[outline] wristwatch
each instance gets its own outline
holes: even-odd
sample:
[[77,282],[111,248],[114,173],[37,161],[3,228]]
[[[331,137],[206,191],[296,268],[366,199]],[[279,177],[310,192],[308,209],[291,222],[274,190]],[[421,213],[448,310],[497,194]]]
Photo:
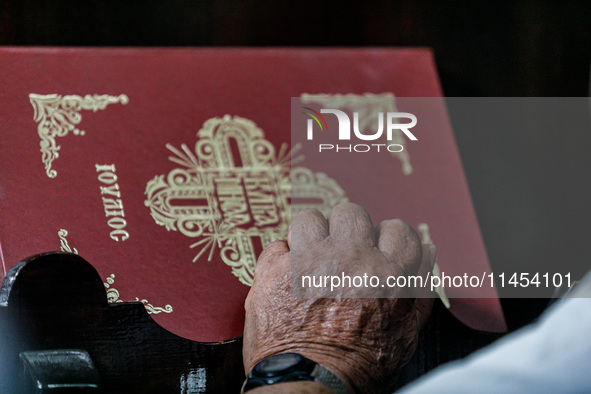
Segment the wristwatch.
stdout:
[[242,387],[241,393],[245,393],[255,388],[263,386],[286,382],[303,381],[315,381],[323,384],[329,388],[336,394],[350,394],[350,392],[342,381],[330,371],[319,364],[297,353],[282,353],[267,357],[255,365],[249,373]]

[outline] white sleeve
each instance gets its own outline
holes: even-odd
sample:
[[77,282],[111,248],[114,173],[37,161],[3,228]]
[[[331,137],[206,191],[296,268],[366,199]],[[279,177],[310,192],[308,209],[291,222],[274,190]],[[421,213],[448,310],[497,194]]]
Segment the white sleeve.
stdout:
[[[440,367],[402,389],[400,393],[565,393],[591,393],[591,298],[568,298],[557,302],[535,323],[503,338],[463,360],[450,363]],[[591,297],[591,277],[589,273],[581,282],[573,293],[577,297]]]

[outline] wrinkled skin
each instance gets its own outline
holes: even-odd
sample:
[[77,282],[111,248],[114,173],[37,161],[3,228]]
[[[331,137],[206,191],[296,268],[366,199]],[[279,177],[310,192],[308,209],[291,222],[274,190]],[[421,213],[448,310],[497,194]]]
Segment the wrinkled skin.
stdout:
[[254,283],[245,302],[246,316],[243,353],[245,371],[249,371],[261,359],[277,353],[297,352],[323,365],[337,375],[355,392],[379,393],[390,392],[397,372],[411,357],[416,347],[419,332],[430,311],[432,300],[407,298],[344,298],[350,296],[359,296],[355,290],[341,290],[340,298],[299,298],[294,295],[290,283],[292,274],[291,263],[291,249],[297,250],[305,272],[325,274],[328,266],[354,274],[370,271],[375,274],[423,274],[432,269],[435,256],[434,247],[422,246],[419,237],[409,225],[399,220],[384,221],[375,229],[368,215],[362,207],[351,203],[344,203],[334,208],[328,221],[319,211],[309,210],[300,213],[293,220],[288,241],[275,242],[267,246],[258,261],[254,277]]

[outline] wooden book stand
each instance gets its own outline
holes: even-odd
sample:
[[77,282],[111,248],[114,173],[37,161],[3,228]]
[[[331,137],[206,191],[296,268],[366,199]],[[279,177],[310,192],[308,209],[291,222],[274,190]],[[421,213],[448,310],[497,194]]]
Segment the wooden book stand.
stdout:
[[140,302],[109,304],[103,283],[96,270],[86,261],[77,255],[62,253],[47,253],[26,259],[12,268],[4,279],[0,292],[0,393],[106,392],[113,393],[238,393],[244,378],[242,359],[242,338],[237,338],[216,343],[200,343],[179,337],[165,330],[152,320]]

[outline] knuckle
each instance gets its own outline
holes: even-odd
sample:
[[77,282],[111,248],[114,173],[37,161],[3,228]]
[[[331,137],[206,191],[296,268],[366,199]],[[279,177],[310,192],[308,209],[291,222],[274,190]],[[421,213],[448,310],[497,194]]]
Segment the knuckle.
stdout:
[[330,219],[334,224],[335,222],[342,223],[348,223],[349,225],[358,226],[359,228],[363,228],[371,224],[371,219],[369,215],[365,209],[361,206],[357,204],[349,202],[345,202],[338,205],[334,207],[330,214]]
[[268,244],[264,249],[260,255],[258,259],[259,263],[266,260],[273,259],[277,258],[285,252],[287,248],[286,242],[282,240],[277,240],[279,241],[274,241]]
[[390,231],[396,234],[399,238],[408,242],[410,246],[420,246],[421,242],[419,237],[415,230],[406,222],[400,219],[390,219],[384,221],[380,223],[380,229]]
[[311,208],[307,208],[302,210],[297,213],[292,221],[293,222],[304,221],[312,219],[316,217],[319,217],[324,218],[324,215],[317,209]]
[[331,212],[331,216],[338,214],[347,214],[352,215],[359,214],[363,214],[367,215],[367,213],[363,207],[359,205],[352,202],[344,202],[335,206]]
[[392,242],[391,245],[395,247],[399,256],[406,260],[413,261],[420,258],[422,254],[422,244],[419,236],[413,228],[406,222],[400,219],[390,219],[380,223],[379,228],[380,238],[385,235],[384,242]]
[[399,233],[403,234],[409,232],[414,231],[410,225],[404,221],[400,219],[389,219],[381,222],[380,226],[383,228],[388,228],[394,230],[398,230]]

